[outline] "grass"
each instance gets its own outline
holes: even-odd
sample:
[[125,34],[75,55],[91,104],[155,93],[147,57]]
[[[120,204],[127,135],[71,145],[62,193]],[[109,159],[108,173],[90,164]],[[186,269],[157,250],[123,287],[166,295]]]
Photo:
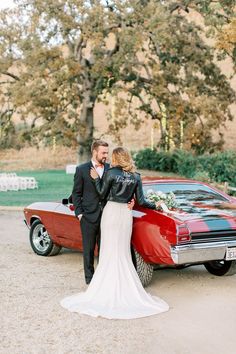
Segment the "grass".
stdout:
[[39,201],[59,201],[63,198],[68,197],[71,193],[73,185],[73,174],[66,174],[65,170],[47,170],[45,171],[26,171],[17,173],[18,176],[28,176],[35,177],[38,183],[39,187],[38,189],[30,190],[0,192],[0,206],[26,206],[31,203]]

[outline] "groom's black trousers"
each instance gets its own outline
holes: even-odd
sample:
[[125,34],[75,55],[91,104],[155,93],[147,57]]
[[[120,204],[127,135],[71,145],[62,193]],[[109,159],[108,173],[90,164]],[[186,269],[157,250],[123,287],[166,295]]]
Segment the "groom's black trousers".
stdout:
[[99,251],[100,243],[100,224],[101,218],[99,217],[97,221],[94,223],[89,222],[86,218],[87,217],[82,216],[80,223],[82,235],[83,247],[83,252],[84,270],[86,283],[90,282],[93,276],[94,272],[94,253],[96,244],[98,245],[98,249]]

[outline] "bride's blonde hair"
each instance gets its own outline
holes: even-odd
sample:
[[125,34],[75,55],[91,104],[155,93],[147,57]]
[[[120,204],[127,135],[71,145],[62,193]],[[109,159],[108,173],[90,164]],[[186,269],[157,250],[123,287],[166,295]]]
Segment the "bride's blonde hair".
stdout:
[[112,153],[112,167],[119,166],[124,170],[128,172],[135,172],[136,170],[134,163],[130,154],[128,150],[122,147],[118,147],[114,149]]

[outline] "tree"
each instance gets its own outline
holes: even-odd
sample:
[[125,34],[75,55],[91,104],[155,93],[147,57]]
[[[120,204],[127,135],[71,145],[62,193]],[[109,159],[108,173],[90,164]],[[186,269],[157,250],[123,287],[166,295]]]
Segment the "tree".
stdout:
[[234,65],[234,71],[236,71],[236,22],[236,18],[232,18],[232,19],[229,24],[224,26],[218,36],[217,48],[227,55],[231,58]]
[[[18,8],[2,13],[1,36],[5,41],[2,51],[8,54],[2,57],[1,73],[13,79],[12,85],[8,86],[12,99],[11,104],[18,108],[18,112],[23,119],[30,114],[33,118],[30,129],[34,128],[36,140],[38,135],[45,139],[53,135],[64,140],[67,133],[71,145],[76,130],[79,147],[80,161],[87,160],[89,153],[89,148],[93,135],[93,111],[96,100],[106,87],[111,75],[110,70],[110,58],[119,48],[119,29],[121,22],[117,12],[101,1],[49,0],[46,8],[43,0],[18,0]],[[114,35],[114,44],[110,49],[106,42],[110,35]],[[26,131],[25,136],[32,139]],[[17,34],[15,35],[15,26],[17,26]],[[17,76],[11,72],[17,71]],[[37,126],[37,121],[41,122]]]
[[[173,141],[176,147],[190,148],[200,153],[204,151],[220,147],[223,143],[222,136],[219,136],[219,140],[214,142],[212,138],[212,131],[223,125],[227,120],[232,118],[229,106],[235,99],[235,94],[225,76],[214,62],[214,48],[207,45],[203,39],[204,29],[194,23],[189,21],[188,16],[190,1],[178,3],[170,1],[145,1],[139,2],[133,1],[133,11],[127,12],[127,20],[130,24],[130,38],[139,38],[139,45],[131,59],[129,65],[128,72],[124,72],[128,67],[123,68],[123,83],[127,82],[127,73],[130,79],[129,86],[120,85],[121,91],[126,89],[128,95],[127,110],[135,118],[142,111],[148,116],[159,121],[162,138],[159,146],[168,149]],[[125,101],[121,99],[122,112],[124,116]],[[135,99],[137,109],[133,110],[131,103]],[[198,5],[198,10],[203,12],[202,5]],[[117,127],[119,119],[117,114],[117,123],[113,127]]]
[[[18,0],[16,9],[2,12],[0,25],[1,53],[0,71],[3,76],[8,78],[8,84],[2,83],[2,94],[9,102],[10,109],[17,112],[23,121],[31,119],[31,126],[22,132],[22,138],[38,144],[42,139],[45,144],[53,136],[65,143],[79,143],[79,161],[87,160],[94,128],[93,117],[95,103],[100,100],[108,101],[112,96],[115,102],[115,114],[110,121],[110,131],[114,134],[131,122],[137,129],[146,115],[159,122],[162,135],[160,146],[168,149],[172,140],[177,147],[183,145],[187,148],[193,148],[200,152],[210,146],[214,146],[211,136],[211,130],[219,127],[228,119],[232,119],[229,108],[235,97],[226,78],[214,63],[214,51],[202,40],[203,29],[188,20],[187,16],[190,5],[210,16],[205,8],[197,1],[184,1],[180,2],[149,0],[106,1],[102,0],[48,0],[46,8],[44,0]],[[211,1],[203,1],[208,6]]]

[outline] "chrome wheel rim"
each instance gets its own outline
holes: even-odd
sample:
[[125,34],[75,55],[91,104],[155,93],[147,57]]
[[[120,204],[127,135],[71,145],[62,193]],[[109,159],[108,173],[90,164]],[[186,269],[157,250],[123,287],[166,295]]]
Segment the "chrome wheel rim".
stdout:
[[42,224],[38,224],[34,229],[32,237],[32,241],[34,246],[39,252],[43,252],[47,251],[50,246],[51,240],[49,235],[47,231],[43,225]]

